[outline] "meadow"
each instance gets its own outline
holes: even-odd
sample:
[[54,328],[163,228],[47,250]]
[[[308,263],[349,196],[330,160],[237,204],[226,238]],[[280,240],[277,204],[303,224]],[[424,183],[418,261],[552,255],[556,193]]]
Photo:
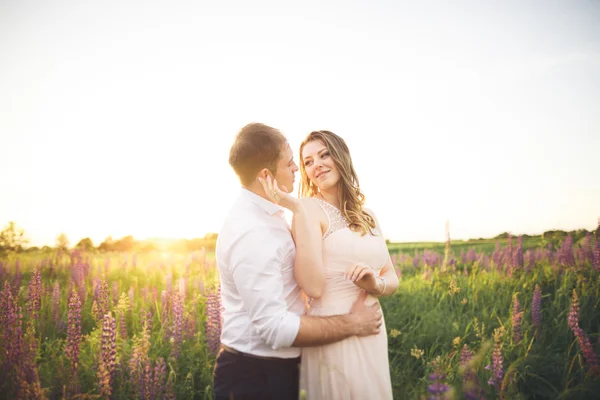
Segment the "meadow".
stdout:
[[[546,243],[537,238],[509,238],[468,242],[388,244],[401,283],[397,294],[381,300],[388,334],[390,365],[395,399],[448,398],[465,399],[600,399],[600,280],[600,241],[590,234],[575,242],[569,236],[557,243]],[[185,254],[156,252],[145,254],[70,251],[5,254],[0,261],[0,366],[3,378],[0,382],[0,398],[90,399],[95,398],[138,399],[212,399],[212,374],[220,329],[218,275],[213,253],[204,250]]]

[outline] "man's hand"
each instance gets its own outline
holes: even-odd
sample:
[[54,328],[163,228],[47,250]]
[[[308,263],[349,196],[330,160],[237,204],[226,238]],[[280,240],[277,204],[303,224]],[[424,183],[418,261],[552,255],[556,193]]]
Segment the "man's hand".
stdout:
[[356,336],[366,336],[378,334],[380,331],[380,327],[383,322],[383,316],[381,312],[379,303],[377,302],[369,307],[364,304],[368,293],[362,290],[361,293],[356,301],[353,305],[349,315],[354,319],[355,333]]
[[268,199],[274,203],[286,208],[295,213],[301,207],[299,199],[294,197],[290,195],[288,189],[284,186],[280,187],[277,183],[276,178],[272,180],[270,176],[267,176],[266,179],[259,177],[258,179],[262,186]]

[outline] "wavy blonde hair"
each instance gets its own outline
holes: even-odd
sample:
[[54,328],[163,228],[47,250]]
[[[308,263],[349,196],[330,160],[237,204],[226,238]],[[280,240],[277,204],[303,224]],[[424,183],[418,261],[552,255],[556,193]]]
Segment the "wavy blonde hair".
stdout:
[[311,132],[303,141],[300,146],[300,171],[301,177],[299,187],[299,196],[303,197],[307,196],[312,197],[316,196],[319,192],[318,187],[308,178],[302,157],[302,152],[305,145],[310,142],[317,141],[324,145],[329,152],[340,174],[340,179],[337,184],[339,201],[341,208],[340,210],[349,223],[349,227],[352,231],[359,232],[364,235],[368,232],[374,236],[373,230],[376,226],[374,218],[363,210],[365,198],[364,194],[360,190],[358,178],[354,168],[348,147],[342,138],[330,131],[322,130]]

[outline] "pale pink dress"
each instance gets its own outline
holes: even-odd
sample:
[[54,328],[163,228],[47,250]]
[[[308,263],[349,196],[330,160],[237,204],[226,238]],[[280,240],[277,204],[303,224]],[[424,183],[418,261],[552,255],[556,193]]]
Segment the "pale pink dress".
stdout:
[[[302,353],[300,383],[301,393],[305,392],[307,400],[327,400],[342,399],[347,400],[392,399],[392,391],[389,366],[386,326],[384,322],[378,335],[363,337],[351,337],[342,341],[324,346],[303,348]],[[379,272],[389,259],[389,253],[384,239],[376,229],[377,236],[373,236],[368,233],[364,236],[350,230],[345,219],[339,210],[330,204],[315,198],[327,214],[330,226],[323,236],[323,256],[326,278],[326,286],[322,298],[311,300],[308,315],[315,316],[327,316],[345,314],[349,312],[361,289],[356,286],[349,280],[344,279],[345,272],[348,267],[359,262],[365,263]],[[365,304],[373,304],[379,300],[373,296],[368,296]]]

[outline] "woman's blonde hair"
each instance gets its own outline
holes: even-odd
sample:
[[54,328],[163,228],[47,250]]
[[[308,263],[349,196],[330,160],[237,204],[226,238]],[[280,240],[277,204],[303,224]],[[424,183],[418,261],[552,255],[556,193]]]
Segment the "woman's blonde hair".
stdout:
[[319,193],[318,187],[308,178],[302,157],[302,152],[305,145],[310,142],[317,141],[324,145],[329,152],[340,174],[340,179],[338,182],[338,191],[340,210],[348,222],[349,227],[352,231],[359,232],[363,235],[368,232],[373,235],[373,230],[376,226],[374,218],[363,210],[365,196],[360,190],[358,178],[353,166],[352,161],[348,147],[343,139],[332,132],[324,130],[311,132],[300,145],[300,169],[301,177],[299,187],[299,196],[302,197],[306,196],[313,197]]

